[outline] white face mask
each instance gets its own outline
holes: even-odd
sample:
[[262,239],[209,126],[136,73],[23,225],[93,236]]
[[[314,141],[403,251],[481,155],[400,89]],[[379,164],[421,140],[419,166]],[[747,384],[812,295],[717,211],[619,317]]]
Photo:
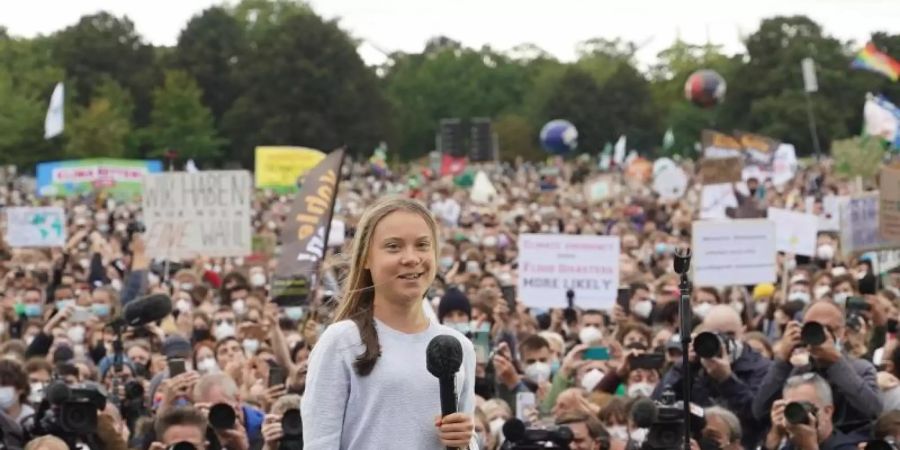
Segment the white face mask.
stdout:
[[16,398],[16,393],[14,388],[10,386],[2,386],[0,389],[0,409],[7,410],[15,404]]
[[757,315],[763,315],[767,312],[768,308],[768,303],[766,302],[757,302],[754,304],[754,308]]
[[641,300],[635,304],[633,309],[633,313],[637,316],[643,319],[649,318],[652,311],[653,306],[653,302],[649,300]]
[[593,326],[585,326],[580,330],[579,335],[579,340],[582,344],[589,345],[595,344],[603,340],[603,334],[601,330]]
[[847,299],[849,298],[849,294],[845,293],[836,293],[833,297],[835,303],[840,306],[846,306]]
[[179,311],[183,313],[188,313],[191,311],[192,307],[192,303],[188,300],[182,298],[176,301],[175,308]]
[[582,376],[581,382],[581,386],[588,392],[592,392],[599,382],[600,382],[604,375],[604,373],[597,369],[591,369]]
[[735,301],[737,302],[732,302],[730,305],[739,315],[743,313],[744,307],[744,303],[741,301]]
[[75,325],[70,327],[67,331],[67,335],[70,340],[74,344],[81,344],[84,342],[85,336],[86,331],[84,327],[80,325]]
[[122,281],[119,279],[114,279],[112,280],[111,280],[110,284],[113,289],[117,291],[121,291],[122,287]]
[[818,246],[816,254],[818,259],[825,260],[830,260],[834,257],[835,251],[834,247],[829,244],[825,244]]
[[541,362],[536,362],[527,366],[525,370],[525,377],[538,384],[549,381],[552,369],[549,364]]
[[28,397],[28,401],[33,405],[37,405],[44,399],[44,394],[45,384],[41,382],[30,383],[30,393]]
[[233,310],[236,315],[242,315],[246,313],[246,304],[244,300],[234,300],[231,305]]
[[693,307],[693,311],[696,316],[701,319],[704,319],[712,307],[712,304],[708,303],[701,303]]
[[260,342],[255,339],[243,339],[242,345],[244,349],[247,354],[247,356],[251,356],[256,354],[256,353],[259,348]]
[[505,422],[504,418],[498,417],[490,422],[490,431],[495,440],[498,440],[502,438],[502,428]]
[[265,274],[258,272],[254,272],[250,277],[250,284],[255,287],[260,287],[265,286],[266,282],[266,278]]
[[624,442],[628,440],[629,436],[627,428],[625,425],[615,425],[606,427],[606,429],[612,439],[618,440]]
[[160,281],[160,277],[151,271],[147,276],[148,283],[150,287],[155,287],[159,285]]
[[631,431],[630,435],[630,439],[640,445],[645,441],[649,430],[645,428],[636,429]]
[[219,370],[217,363],[214,358],[210,357],[205,358],[198,362],[198,371],[203,374],[217,373]]
[[180,287],[179,285],[180,290],[185,291],[190,291],[194,288],[193,283],[188,282],[187,282],[180,283]]
[[627,391],[627,395],[632,398],[641,396],[645,397],[649,397],[652,393],[656,385],[645,382],[640,382],[629,385]]
[[804,303],[810,303],[810,296],[808,292],[802,291],[796,291],[789,294],[788,300],[793,301],[798,300]]
[[234,325],[224,322],[221,324],[217,324],[215,330],[215,336],[218,341],[224,340],[229,337],[233,337],[235,334],[235,329]]
[[825,285],[815,286],[814,291],[815,299],[820,299],[829,294],[831,291],[830,287]]

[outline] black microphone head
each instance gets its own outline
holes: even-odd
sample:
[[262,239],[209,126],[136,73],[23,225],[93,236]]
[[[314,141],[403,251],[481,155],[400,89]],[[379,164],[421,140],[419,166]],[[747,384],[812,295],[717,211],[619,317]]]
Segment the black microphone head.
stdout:
[[162,294],[152,294],[130,301],[124,308],[122,314],[125,321],[129,326],[139,326],[156,321],[161,320],[170,314],[172,310],[172,304],[171,299],[168,295]]
[[658,409],[655,403],[651,400],[647,398],[641,398],[632,405],[631,415],[636,427],[641,428],[648,428],[657,421],[658,415]]
[[673,262],[675,272],[679,274],[684,274],[688,272],[690,268],[690,262],[692,254],[690,247],[684,247],[680,246],[675,248]]
[[436,377],[440,378],[453,376],[460,368],[462,361],[462,347],[458,339],[450,335],[438,335],[429,342],[426,352],[426,366],[428,371]]
[[526,429],[524,422],[516,418],[510,418],[502,425],[502,434],[507,441],[515,443],[521,441],[525,437]]
[[45,390],[45,397],[50,404],[55,405],[61,404],[69,399],[71,392],[68,386],[63,381],[54,381],[47,386]]

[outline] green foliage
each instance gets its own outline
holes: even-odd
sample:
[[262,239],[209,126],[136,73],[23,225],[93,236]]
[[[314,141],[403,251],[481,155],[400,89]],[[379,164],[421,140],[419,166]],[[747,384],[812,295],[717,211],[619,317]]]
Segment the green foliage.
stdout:
[[131,119],[133,108],[133,102],[128,92],[114,81],[107,78],[101,82],[87,107],[76,106],[73,120],[68,120],[64,133],[67,137],[64,149],[65,157],[73,159],[95,157],[123,157],[127,155],[128,141],[132,130]]
[[886,152],[884,146],[878,138],[858,137],[854,138],[835,141],[832,146],[832,151],[835,162],[835,169],[839,174],[851,177],[859,176],[865,179],[874,179],[877,174]]
[[175,150],[180,158],[187,158],[211,160],[219,157],[223,140],[218,138],[211,113],[202,103],[200,91],[193,79],[187,73],[180,71],[167,71],[164,85],[154,91],[151,123],[145,134],[151,149],[149,156],[161,157],[170,149]]

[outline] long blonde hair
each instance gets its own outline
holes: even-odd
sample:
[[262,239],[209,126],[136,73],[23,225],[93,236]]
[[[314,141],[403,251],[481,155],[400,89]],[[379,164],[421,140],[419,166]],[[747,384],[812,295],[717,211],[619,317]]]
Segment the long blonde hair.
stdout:
[[380,346],[374,320],[374,289],[371,272],[365,266],[369,253],[372,236],[375,228],[380,221],[393,212],[402,211],[413,213],[422,216],[432,233],[433,267],[438,255],[438,231],[436,222],[427,208],[415,200],[399,197],[388,197],[380,200],[366,209],[359,221],[351,246],[349,270],[343,284],[343,295],[335,316],[335,321],[348,320],[355,322],[359,330],[361,340],[365,346],[365,351],[357,357],[354,367],[358,375],[363,376],[370,374],[380,355]]

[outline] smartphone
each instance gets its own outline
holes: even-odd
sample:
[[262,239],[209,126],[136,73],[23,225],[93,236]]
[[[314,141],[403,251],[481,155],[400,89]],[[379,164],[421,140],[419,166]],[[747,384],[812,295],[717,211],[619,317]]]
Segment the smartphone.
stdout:
[[478,331],[474,331],[472,339],[476,357],[476,363],[486,363],[491,355],[491,345],[490,332]]
[[870,306],[863,297],[855,296],[848,298],[846,304],[846,310],[863,310],[867,311],[871,308]]
[[511,312],[516,310],[516,286],[510,286],[501,286],[501,292],[502,296],[506,302],[508,307]]
[[623,310],[624,314],[630,314],[629,305],[631,294],[630,288],[619,288],[617,292],[617,298],[616,302]]
[[657,370],[662,368],[665,362],[665,355],[661,353],[646,353],[632,356],[628,366],[633,369],[638,369]]
[[90,309],[85,307],[76,306],[73,311],[69,319],[70,323],[83,323],[88,321],[93,315]]
[[534,393],[530,392],[520,392],[516,394],[516,418],[527,424],[530,423],[530,418],[536,408],[536,398]]
[[185,360],[181,358],[172,358],[167,360],[169,376],[171,378],[186,372]]
[[274,364],[270,364],[269,371],[268,386],[270,387],[277,386],[285,384],[286,375],[284,369],[280,366]]
[[583,356],[583,360],[587,360],[604,361],[610,360],[609,347],[590,347],[584,350]]

